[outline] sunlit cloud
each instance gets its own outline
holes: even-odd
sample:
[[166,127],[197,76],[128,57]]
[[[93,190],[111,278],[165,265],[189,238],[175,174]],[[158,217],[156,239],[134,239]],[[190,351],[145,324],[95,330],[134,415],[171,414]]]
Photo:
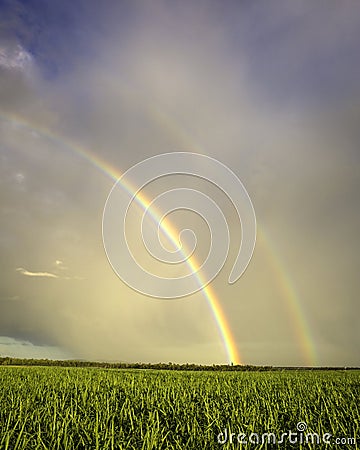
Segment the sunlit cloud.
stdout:
[[16,271],[25,276],[31,277],[35,277],[54,278],[60,278],[57,275],[49,272],[32,272],[20,267],[15,269],[17,270]]
[[31,55],[20,45],[13,46],[9,46],[5,47],[0,44],[0,67],[13,70],[24,70],[31,65],[33,60]]
[[[62,275],[50,272],[42,272],[44,271],[36,272],[30,271],[21,267],[15,269],[16,271],[22,275],[29,277],[48,278],[53,278],[67,280],[83,280],[86,278],[79,276],[76,275],[72,276],[66,275]],[[65,271],[68,268],[60,266],[62,267],[60,268]]]
[[64,263],[63,261],[59,260],[55,260],[54,263],[54,265],[57,271],[67,271],[68,269],[68,268]]

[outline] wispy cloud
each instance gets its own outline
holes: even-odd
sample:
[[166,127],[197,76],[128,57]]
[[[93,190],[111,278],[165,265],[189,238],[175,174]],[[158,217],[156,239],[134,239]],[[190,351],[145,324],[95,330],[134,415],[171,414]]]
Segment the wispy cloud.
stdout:
[[60,270],[63,271],[68,269],[68,267],[63,264],[65,263],[61,260],[55,260],[54,265],[56,268],[56,270]]
[[[79,276],[68,276],[70,275],[64,276],[50,272],[33,272],[21,267],[14,269],[22,275],[30,277],[47,278],[53,278],[67,280],[84,280],[84,278]],[[56,262],[61,264],[55,264],[58,266],[63,270],[64,270],[68,269],[64,266],[61,265],[63,264],[60,260]]]
[[57,278],[59,278],[59,276],[55,274],[48,272],[32,272],[20,267],[15,269],[17,270],[16,271],[25,276],[34,277]]

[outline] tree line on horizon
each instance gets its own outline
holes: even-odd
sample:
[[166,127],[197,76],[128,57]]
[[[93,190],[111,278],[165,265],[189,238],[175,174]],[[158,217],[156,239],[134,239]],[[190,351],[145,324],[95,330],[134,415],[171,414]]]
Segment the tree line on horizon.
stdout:
[[31,359],[19,358],[5,356],[0,358],[0,366],[38,366],[61,367],[95,368],[112,369],[142,369],[165,370],[200,371],[260,371],[283,370],[339,370],[360,369],[355,367],[308,367],[294,366],[284,367],[263,365],[265,366],[245,365],[223,364],[203,365],[191,363],[182,364],[178,364],[170,362],[166,363],[146,363],[104,362],[98,361],[72,360]]

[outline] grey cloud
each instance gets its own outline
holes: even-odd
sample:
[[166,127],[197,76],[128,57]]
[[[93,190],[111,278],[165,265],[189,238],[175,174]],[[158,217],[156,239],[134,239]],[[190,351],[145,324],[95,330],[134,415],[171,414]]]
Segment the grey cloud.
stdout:
[[[226,359],[210,309],[201,295],[171,303],[143,298],[126,287],[113,273],[102,248],[101,225],[102,210],[113,180],[80,154],[77,148],[90,149],[120,173],[147,156],[175,150],[202,151],[224,162],[240,176],[252,198],[260,226],[266,229],[286,273],[292,280],[312,330],[321,364],[348,364],[358,362],[358,242],[357,233],[360,217],[357,201],[359,189],[359,119],[360,77],[344,86],[342,82],[351,76],[349,63],[356,38],[357,9],[333,7],[321,18],[322,8],[298,2],[273,2],[275,13],[270,6],[229,6],[220,14],[213,3],[172,7],[159,2],[137,7],[132,29],[113,25],[119,10],[113,10],[113,23],[98,38],[91,36],[94,59],[80,57],[53,80],[44,79],[35,55],[31,77],[6,69],[0,73],[1,110],[6,119],[0,119],[1,192],[0,265],[2,276],[0,298],[0,329],[2,334],[65,349],[83,358],[156,361],[160,360],[221,362]],[[260,242],[248,270],[235,286],[227,286],[226,279],[239,238],[235,222],[230,219],[234,239],[229,261],[214,284],[246,363],[303,364],[304,356],[299,349],[282,290],[271,266],[273,258]],[[331,61],[340,61],[346,52],[345,66],[334,68],[331,90],[312,103],[311,72],[314,67],[314,86]],[[42,273],[58,277],[55,283],[50,279],[38,282],[13,270],[15,266],[30,274]],[[310,77],[299,87],[301,72]],[[28,126],[18,126],[15,119],[24,119]],[[12,302],[2,299],[16,295],[21,298]],[[20,172],[24,177],[20,184],[16,177]],[[355,60],[352,74],[359,69]],[[319,55],[330,59],[322,63]],[[320,27],[326,18],[328,27]],[[80,283],[74,276],[87,280]]]

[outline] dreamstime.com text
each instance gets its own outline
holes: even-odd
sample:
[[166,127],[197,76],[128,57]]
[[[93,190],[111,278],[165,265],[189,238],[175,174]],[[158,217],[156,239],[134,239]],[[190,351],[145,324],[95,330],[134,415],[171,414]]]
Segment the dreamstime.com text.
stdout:
[[217,442],[220,444],[240,444],[244,445],[273,444],[283,444],[287,443],[294,444],[313,444],[342,445],[353,445],[356,447],[356,437],[336,437],[329,433],[319,434],[315,432],[306,432],[307,424],[303,422],[299,422],[297,425],[297,431],[289,430],[281,433],[267,432],[261,434],[254,432],[248,434],[241,432],[236,433],[227,428],[226,428],[217,435]]

